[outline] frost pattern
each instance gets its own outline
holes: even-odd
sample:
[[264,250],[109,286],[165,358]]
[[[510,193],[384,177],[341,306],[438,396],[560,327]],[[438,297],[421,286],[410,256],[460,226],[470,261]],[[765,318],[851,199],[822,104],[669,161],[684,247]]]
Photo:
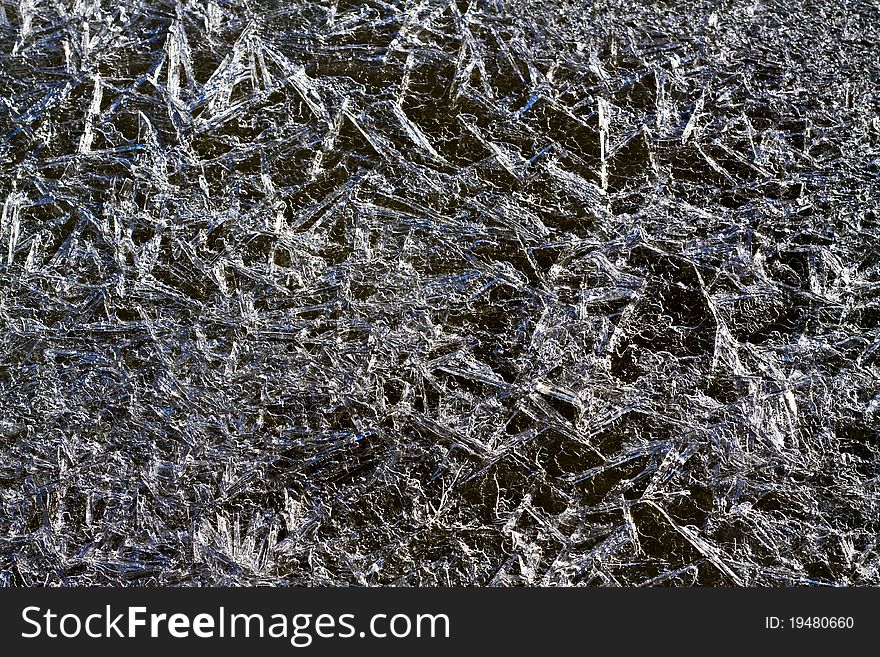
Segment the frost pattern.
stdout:
[[878,469],[880,462],[880,222],[880,10],[874,1],[739,0],[679,3],[447,0],[331,0],[291,3],[256,0],[2,0],[0,24],[0,582],[7,584],[711,585],[880,584]]

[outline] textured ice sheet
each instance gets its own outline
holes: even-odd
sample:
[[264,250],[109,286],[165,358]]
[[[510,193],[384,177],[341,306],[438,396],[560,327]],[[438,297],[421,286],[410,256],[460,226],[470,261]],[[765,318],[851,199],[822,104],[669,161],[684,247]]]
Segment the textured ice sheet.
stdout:
[[880,9],[875,1],[596,2],[368,1],[351,2],[2,0],[0,26],[0,578],[6,585],[85,584],[729,585],[880,584],[878,485],[880,406],[880,185]]

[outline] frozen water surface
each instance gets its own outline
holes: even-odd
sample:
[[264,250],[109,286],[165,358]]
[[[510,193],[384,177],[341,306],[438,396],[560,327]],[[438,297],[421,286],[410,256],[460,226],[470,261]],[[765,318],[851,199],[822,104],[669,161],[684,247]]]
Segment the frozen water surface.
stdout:
[[880,6],[874,1],[560,2],[457,0],[327,2],[2,0],[0,20],[0,578],[5,585],[90,584],[718,585],[879,584],[880,327]]

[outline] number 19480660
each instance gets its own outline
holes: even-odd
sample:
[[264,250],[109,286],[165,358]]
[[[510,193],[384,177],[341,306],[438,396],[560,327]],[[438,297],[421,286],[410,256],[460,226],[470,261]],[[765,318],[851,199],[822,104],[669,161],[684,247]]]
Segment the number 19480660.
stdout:
[[785,619],[774,616],[767,616],[765,619],[765,627],[768,629],[852,629],[854,626],[854,618],[847,616],[834,617],[822,616],[803,617],[795,616]]

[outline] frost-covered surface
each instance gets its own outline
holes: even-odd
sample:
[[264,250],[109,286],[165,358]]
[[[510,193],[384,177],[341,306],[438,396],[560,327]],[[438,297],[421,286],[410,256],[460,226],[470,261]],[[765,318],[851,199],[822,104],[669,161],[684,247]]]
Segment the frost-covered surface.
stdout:
[[0,575],[5,585],[84,584],[729,585],[878,584],[878,427],[880,423],[880,105],[880,6],[872,0],[598,3],[360,0],[351,2],[2,0],[0,32]]

